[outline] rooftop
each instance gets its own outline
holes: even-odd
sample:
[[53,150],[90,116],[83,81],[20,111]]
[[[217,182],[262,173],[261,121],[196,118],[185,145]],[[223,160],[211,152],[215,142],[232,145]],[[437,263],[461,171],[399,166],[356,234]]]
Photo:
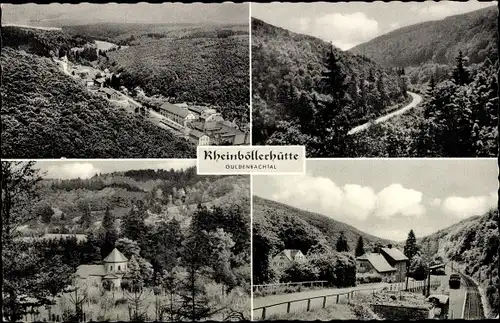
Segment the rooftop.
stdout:
[[361,256],[357,257],[356,260],[367,260],[379,273],[388,272],[393,272],[397,270],[389,264],[382,254],[378,253],[366,253]]
[[90,276],[104,276],[106,275],[106,271],[104,266],[102,265],[81,265],[77,267],[76,275],[80,277],[85,279],[89,277]]
[[189,110],[167,102],[165,102],[159,107],[162,109],[172,113],[183,118],[184,118],[190,113]]
[[391,248],[381,248],[381,250],[385,253],[391,258],[395,261],[405,261],[410,260],[398,249],[393,247]]
[[128,260],[118,249],[114,248],[113,250],[104,260],[105,263],[112,263],[127,262]]

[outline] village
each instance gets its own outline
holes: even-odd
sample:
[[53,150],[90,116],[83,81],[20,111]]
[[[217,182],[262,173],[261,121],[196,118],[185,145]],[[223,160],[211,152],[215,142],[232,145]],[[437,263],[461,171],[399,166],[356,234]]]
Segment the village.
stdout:
[[[88,91],[105,99],[115,106],[133,114],[139,114],[157,126],[172,133],[176,136],[184,139],[193,144],[202,146],[211,145],[248,145],[250,141],[250,136],[248,132],[243,132],[234,121],[225,120],[216,108],[208,105],[194,104],[184,102],[178,103],[172,103],[161,97],[148,97],[139,86],[131,90],[121,85],[117,89],[112,86],[121,75],[110,72],[108,68],[101,70],[96,67],[78,64],[69,61],[66,55],[60,58],[53,57],[54,61],[58,63],[64,73],[87,87]],[[158,106],[152,107],[144,103],[153,99],[161,102]],[[105,46],[109,49],[115,47]],[[127,46],[119,46],[123,49]]]
[[[470,278],[463,276],[453,264],[437,259],[429,263],[429,270],[420,278],[409,277],[408,273],[410,260],[402,251],[390,244],[384,246],[377,244],[371,249],[356,257],[356,273],[357,283],[355,287],[325,289],[326,281],[308,281],[261,285],[254,285],[254,317],[267,320],[295,318],[300,311],[312,312],[308,315],[304,313],[303,317],[312,320],[317,318],[314,313],[326,308],[328,303],[350,305],[363,304],[365,315],[371,319],[383,319],[388,317],[399,320],[417,319],[448,319],[471,318],[477,306],[469,304],[477,288]],[[273,256],[270,260],[270,266],[274,271],[283,273],[293,267],[308,262],[308,257],[299,249],[284,249]],[[365,280],[368,276],[379,278]],[[263,296],[256,298],[256,293]],[[371,304],[369,310],[367,304]]]

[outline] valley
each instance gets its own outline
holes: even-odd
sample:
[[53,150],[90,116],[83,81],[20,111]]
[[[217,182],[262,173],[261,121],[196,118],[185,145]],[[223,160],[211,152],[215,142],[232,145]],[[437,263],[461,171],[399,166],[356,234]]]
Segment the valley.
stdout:
[[[305,145],[308,157],[492,157],[497,155],[497,117],[496,108],[498,104],[496,71],[498,67],[496,19],[498,11],[495,6],[434,21],[426,21],[394,30],[346,50],[340,50],[322,39],[281,28],[254,17],[252,21],[253,99],[254,144],[283,145]],[[419,103],[410,104],[411,108],[404,109],[407,100],[420,96]],[[383,112],[389,109],[400,109],[400,113],[388,114]],[[458,108],[468,105],[468,109]]]
[[[76,25],[63,25],[57,28],[11,23],[3,27],[2,38],[5,49],[2,53],[2,65],[9,65],[3,82],[9,85],[3,87],[2,124],[2,156],[11,158],[24,157],[61,158],[118,157],[122,158],[138,156],[143,158],[194,157],[197,145],[244,145],[249,143],[248,50],[248,26],[236,24],[138,24],[108,23],[96,28],[96,24]],[[41,73],[30,78],[19,78],[18,69],[22,67]],[[96,111],[101,117],[89,113],[96,107],[85,108],[89,100],[100,102]],[[79,101],[72,91],[80,92],[86,99]],[[137,134],[132,140],[128,128],[136,128]],[[18,92],[19,87],[28,90],[26,97]],[[66,103],[52,107],[56,98]],[[21,128],[16,136],[12,135],[13,128]],[[64,107],[75,107],[69,115]],[[45,136],[50,132],[57,142]],[[114,119],[106,118],[103,114],[112,114]],[[67,84],[62,87],[57,84],[64,80]],[[28,98],[37,97],[42,104]],[[74,126],[77,121],[82,119],[82,125]],[[31,145],[37,140],[42,146]],[[40,130],[51,127],[51,131]],[[61,143],[55,148],[54,142]],[[32,81],[38,84],[27,85]],[[75,129],[68,132],[65,128]],[[26,122],[32,125],[29,129]]]

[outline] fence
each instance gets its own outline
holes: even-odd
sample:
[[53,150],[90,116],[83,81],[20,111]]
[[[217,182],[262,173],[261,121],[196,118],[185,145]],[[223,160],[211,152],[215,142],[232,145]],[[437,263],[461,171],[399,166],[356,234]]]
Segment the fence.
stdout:
[[288,287],[297,286],[312,287],[316,285],[317,286],[322,287],[328,282],[326,281],[306,281],[302,282],[298,282],[282,283],[271,284],[253,285],[253,292],[266,289],[270,289],[272,290],[281,287]]
[[[406,282],[401,282],[397,283],[393,283],[388,285],[383,285],[375,288],[371,287],[363,288],[359,288],[351,291],[341,292],[318,296],[287,301],[253,308],[254,313],[260,311],[260,319],[266,319],[268,313],[268,309],[286,305],[286,314],[290,313],[291,311],[292,304],[301,303],[305,303],[306,307],[305,311],[310,311],[315,304],[316,308],[326,308],[329,299],[334,299],[336,305],[343,299],[348,301],[360,293],[374,292],[387,288],[389,291],[398,292],[404,291],[406,286]],[[408,285],[408,291],[413,292],[423,291],[427,284],[423,281],[411,281]],[[431,282],[431,288],[437,288],[442,284],[438,281]],[[317,300],[321,302],[314,302],[317,304],[312,303]],[[254,314],[254,318],[259,317]],[[317,307],[319,304],[322,307]]]

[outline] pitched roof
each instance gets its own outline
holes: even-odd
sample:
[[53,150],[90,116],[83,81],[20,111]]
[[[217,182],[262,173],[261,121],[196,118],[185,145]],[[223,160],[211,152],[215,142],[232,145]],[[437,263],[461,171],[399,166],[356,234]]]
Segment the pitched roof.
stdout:
[[381,250],[385,253],[391,258],[395,261],[405,261],[409,260],[401,251],[396,248],[381,248]]
[[105,278],[111,279],[120,278],[120,276],[118,276],[112,273],[109,273],[102,278]]
[[118,249],[114,248],[113,250],[104,260],[105,263],[110,263],[127,262],[128,260]]
[[106,271],[104,266],[102,265],[81,265],[77,267],[76,275],[82,278],[87,278],[90,276],[104,276],[106,275]]
[[358,260],[367,260],[375,269],[379,273],[396,271],[396,269],[390,265],[384,257],[384,256],[379,253],[366,253],[361,256],[356,258]]
[[195,129],[191,129],[190,133],[188,134],[191,136],[197,139],[198,139],[205,135],[207,135],[200,131]]
[[184,118],[190,113],[188,110],[170,103],[166,102],[159,107],[162,109],[172,113],[183,118]]
[[275,255],[277,256],[281,254],[285,255],[288,259],[292,261],[295,260],[296,255],[302,251],[295,249],[286,249]]

